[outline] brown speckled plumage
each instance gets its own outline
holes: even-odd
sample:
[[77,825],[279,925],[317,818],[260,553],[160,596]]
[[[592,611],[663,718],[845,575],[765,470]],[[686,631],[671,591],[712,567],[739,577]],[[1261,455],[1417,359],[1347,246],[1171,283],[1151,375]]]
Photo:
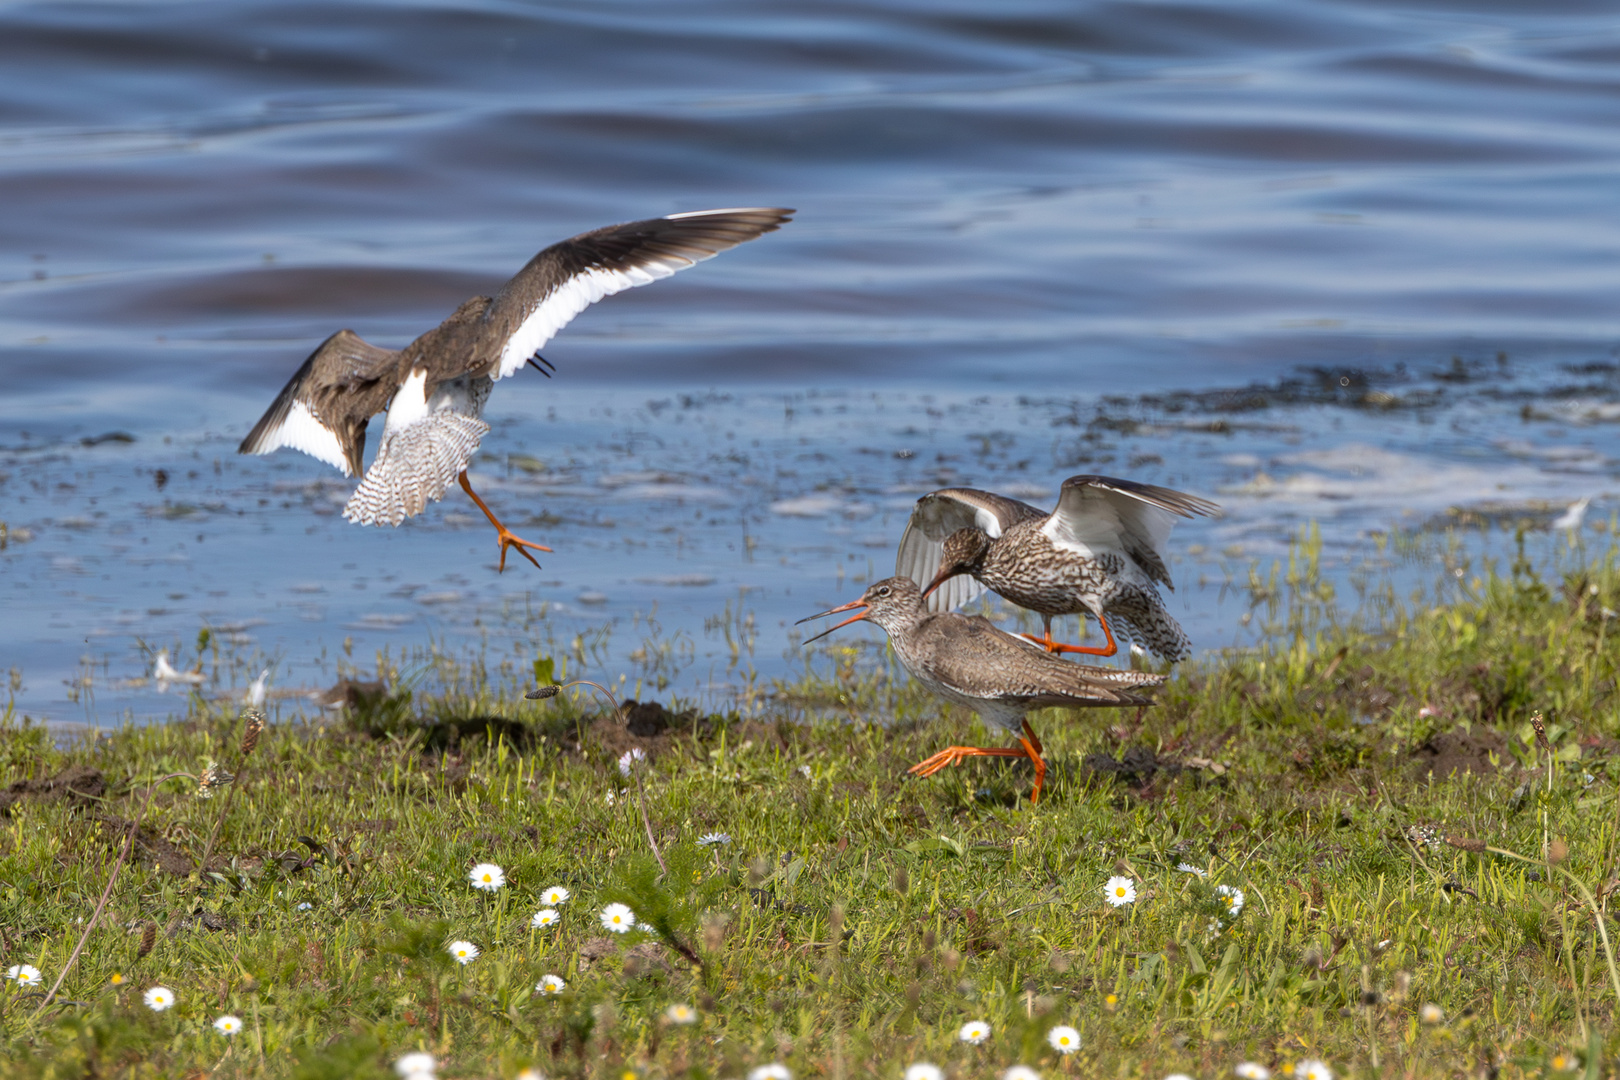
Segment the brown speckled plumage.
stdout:
[[1173,662],[1190,654],[1190,639],[1164,606],[1156,584],[1174,589],[1160,549],[1175,518],[1214,513],[1219,507],[1205,500],[1169,489],[1088,474],[1065,480],[1058,508],[1049,514],[1019,501],[971,489],[943,489],[920,498],[900,545],[896,569],[924,588],[943,577],[947,580],[927,599],[937,611],[961,606],[987,588],[1011,602],[1050,618],[1083,612],[1108,620],[1121,637]]
[[[1032,800],[1038,796],[1045,767],[1039,756],[1040,747],[1025,719],[1029,710],[1046,707],[1087,708],[1152,705],[1150,691],[1166,682],[1163,674],[1069,662],[998,628],[983,617],[928,610],[918,586],[908,577],[896,576],[873,583],[857,601],[821,614],[864,609],[846,622],[864,619],[883,627],[900,662],[912,676],[937,695],[975,710],[985,721],[1017,734],[1022,728],[1029,738],[1023,750],[952,748],[934,757],[949,765],[960,759],[942,760],[953,751],[1002,756],[1027,756],[1037,764],[1037,778]],[[927,761],[912,770],[925,776],[941,766],[925,769]]]

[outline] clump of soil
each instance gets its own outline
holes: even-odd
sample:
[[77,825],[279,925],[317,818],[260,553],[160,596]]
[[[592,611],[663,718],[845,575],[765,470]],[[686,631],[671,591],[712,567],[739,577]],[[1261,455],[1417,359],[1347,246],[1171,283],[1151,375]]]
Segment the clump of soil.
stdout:
[[47,800],[67,798],[79,805],[86,805],[94,799],[105,795],[107,784],[100,771],[85,765],[71,765],[50,778],[16,781],[0,794],[0,815],[9,815],[13,806],[24,799],[36,799]]
[[[155,864],[162,872],[181,877],[189,875],[196,867],[195,861],[176,845],[145,825],[137,829],[131,861],[143,864]],[[111,816],[96,818],[103,827],[101,834],[104,841],[113,846],[114,850],[121,850],[131,824],[128,820]]]
[[1151,784],[1159,772],[1174,776],[1184,768],[1179,762],[1160,760],[1152,748],[1145,746],[1135,746],[1127,749],[1118,760],[1101,753],[1088,755],[1083,762],[1083,768],[1089,772],[1113,776],[1132,787],[1143,788]]
[[[1492,728],[1476,727],[1469,731],[1459,729],[1434,735],[1413,752],[1414,771],[1420,779],[1432,773],[1438,779],[1461,773],[1491,773],[1512,759],[1507,752],[1508,740],[1501,732]],[[1496,757],[1496,763],[1491,762],[1493,753]]]

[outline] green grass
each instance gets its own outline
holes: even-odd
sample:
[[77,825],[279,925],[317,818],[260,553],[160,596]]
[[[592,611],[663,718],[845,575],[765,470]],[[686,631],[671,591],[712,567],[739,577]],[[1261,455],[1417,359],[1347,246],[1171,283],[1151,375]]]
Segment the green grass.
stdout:
[[[274,723],[251,756],[239,753],[240,717],[196,703],[189,718],[59,750],[41,730],[11,721],[0,734],[0,780],[38,780],[83,765],[106,778],[101,798],[23,796],[0,819],[0,964],[34,964],[54,983],[106,886],[122,837],[152,779],[218,762],[240,775],[235,788],[202,800],[192,780],[169,780],[152,798],[144,836],[56,1001],[42,1009],[44,987],[0,989],[0,1073],[9,1076],[384,1076],[395,1057],[420,1047],[440,1057],[440,1076],[512,1076],[531,1064],[549,1077],[734,1077],[779,1060],[801,1077],[895,1077],[914,1060],[981,1077],[1022,1061],[1049,1074],[1218,1077],[1244,1059],[1279,1069],[1323,1057],[1342,1075],[1550,1075],[1556,1055],[1574,1050],[1591,1078],[1620,1006],[1594,911],[1620,883],[1620,770],[1614,635],[1620,578],[1613,557],[1550,582],[1525,566],[1458,581],[1444,606],[1410,606],[1371,590],[1354,618],[1336,609],[1307,542],[1278,574],[1249,582],[1270,644],[1183,667],[1154,710],[1035,715],[1053,770],[1041,805],[1027,804],[1028,768],[981,760],[918,782],[904,768],[949,743],[1000,739],[904,682],[879,651],[834,643],[810,677],[774,689],[759,717],[679,717],[663,736],[635,738],[581,687],[550,701],[522,702],[522,685],[439,671],[343,720]],[[596,917],[606,902],[627,902],[655,931],[608,939]],[[615,761],[632,744],[646,747],[645,814]],[[543,887],[570,888],[558,928],[529,929]],[[468,868],[486,860],[504,867],[508,885],[492,895],[469,887]],[[1044,1039],[1055,1023],[1080,1029],[1083,1049],[1060,1060]],[[1136,902],[1110,908],[1101,887],[1115,873],[1134,879]],[[463,968],[443,951],[452,938],[474,941],[483,955]],[[995,1034],[979,1047],[955,1038],[965,1021],[988,1020]],[[140,994],[158,984],[178,994],[173,1010],[150,1012]],[[671,1003],[695,1005],[700,1021],[684,1028],[663,1019]],[[246,1029],[229,1041],[210,1026],[224,1012],[243,1017]],[[1217,884],[1243,890],[1242,912],[1226,919]],[[1131,778],[1094,767],[1135,748]],[[559,997],[530,992],[547,972],[568,982]],[[1467,758],[1481,770],[1449,777],[1430,769]],[[1444,1023],[1420,1023],[1424,1003],[1439,1005]],[[206,873],[195,871],[224,812]],[[730,833],[730,844],[699,847],[708,832]],[[1545,749],[1530,723],[1544,714]]]

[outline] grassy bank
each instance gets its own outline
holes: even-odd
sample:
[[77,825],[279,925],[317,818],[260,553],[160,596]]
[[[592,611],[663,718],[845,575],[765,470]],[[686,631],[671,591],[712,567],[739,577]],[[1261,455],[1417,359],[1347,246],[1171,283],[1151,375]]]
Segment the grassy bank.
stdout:
[[[1276,624],[1270,646],[1185,666],[1151,711],[1036,715],[1053,769],[1045,800],[1027,805],[1028,769],[981,760],[918,782],[904,768],[951,742],[996,739],[903,683],[873,651],[834,644],[817,675],[778,689],[761,720],[638,709],[625,722],[583,686],[536,703],[478,684],[361,699],[347,717],[275,722],[245,755],[241,716],[198,705],[190,719],[59,750],[41,730],[9,724],[0,739],[0,964],[38,967],[43,984],[0,988],[0,1071],[9,1076],[382,1076],[401,1053],[428,1049],[443,1076],[739,1076],[775,1060],[802,1076],[897,1076],[914,1060],[981,1077],[1021,1062],[1050,1075],[1224,1076],[1241,1060],[1280,1070],[1319,1057],[1343,1074],[1522,1075],[1576,1068],[1596,1077],[1620,988],[1594,913],[1620,885],[1615,633],[1620,581],[1613,559],[1562,580],[1545,580],[1523,566],[1457,583],[1453,602],[1412,610],[1375,595],[1357,620],[1338,613],[1303,549],[1294,567],[1250,587]],[[238,777],[200,799],[195,778],[160,782],[101,918],[52,1003],[44,995],[65,968],[153,782],[172,773],[200,775],[212,760]],[[608,903],[628,904],[642,925],[627,935],[606,933],[598,915]],[[546,887],[570,890],[552,927],[530,927]],[[468,882],[475,863],[499,864],[506,884],[487,892]],[[1062,1057],[1046,1041],[1055,1024],[1078,1029],[1081,1049]],[[1112,907],[1103,884],[1127,877],[1135,901]],[[173,990],[175,1006],[157,1013],[142,1002],[154,985]],[[969,1020],[993,1029],[978,1046],[957,1038]],[[462,966],[444,948],[456,939],[482,951]],[[559,995],[533,992],[547,973],[567,983]],[[212,1026],[225,1013],[243,1020],[231,1037]],[[695,1023],[675,1023],[670,1006],[691,1005]]]

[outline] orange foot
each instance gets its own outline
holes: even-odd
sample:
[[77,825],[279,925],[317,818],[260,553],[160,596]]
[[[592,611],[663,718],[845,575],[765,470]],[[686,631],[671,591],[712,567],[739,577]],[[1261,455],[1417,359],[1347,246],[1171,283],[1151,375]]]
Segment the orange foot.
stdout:
[[1020,739],[1020,745],[1016,747],[984,748],[957,746],[948,747],[911,767],[907,772],[920,777],[929,776],[947,767],[959,764],[968,757],[985,756],[1027,758],[1033,762],[1035,767],[1035,777],[1031,798],[1032,805],[1038,802],[1047,768],[1042,756],[1042,746],[1026,719],[1023,724],[1024,735]]
[[1099,617],[1099,622],[1105,634],[1106,646],[1081,646],[1059,643],[1053,640],[1050,629],[1050,623],[1048,619],[1044,636],[1040,637],[1030,634],[1019,634],[1025,639],[1044,648],[1050,653],[1057,654],[1074,653],[1106,657],[1115,655],[1118,651],[1117,644],[1105,619]]
[[551,552],[550,547],[522,539],[513,534],[496,517],[484,502],[471,488],[467,474],[464,470],[458,477],[459,483],[469,496],[474,501],[497,530],[500,549],[498,572],[504,572],[504,565],[508,549],[515,548],[538,569],[540,565],[527,549]]
[[527,549],[552,552],[552,549],[544,545],[528,541],[513,534],[503,525],[497,523],[500,554],[498,572],[504,572],[504,563],[508,549],[514,548],[537,568],[541,566]]

